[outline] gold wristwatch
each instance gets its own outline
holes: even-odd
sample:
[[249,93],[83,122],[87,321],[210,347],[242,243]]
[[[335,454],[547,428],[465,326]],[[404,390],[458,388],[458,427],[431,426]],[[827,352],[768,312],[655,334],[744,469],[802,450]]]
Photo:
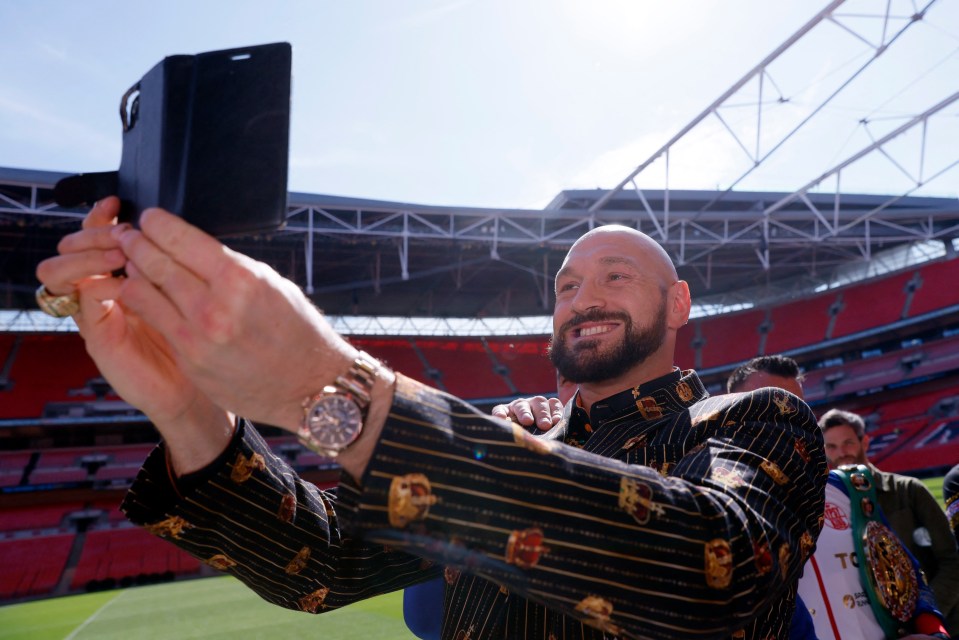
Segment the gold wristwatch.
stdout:
[[348,371],[318,393],[307,398],[303,403],[304,417],[297,434],[300,442],[309,449],[325,457],[335,458],[359,437],[368,412],[373,386],[380,364],[365,352],[360,352]]

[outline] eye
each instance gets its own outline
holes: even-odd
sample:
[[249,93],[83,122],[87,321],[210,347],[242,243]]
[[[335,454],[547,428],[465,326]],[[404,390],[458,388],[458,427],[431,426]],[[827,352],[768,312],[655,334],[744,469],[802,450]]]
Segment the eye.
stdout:
[[556,292],[563,292],[575,290],[579,286],[577,282],[568,281],[567,282],[561,283],[558,288]]

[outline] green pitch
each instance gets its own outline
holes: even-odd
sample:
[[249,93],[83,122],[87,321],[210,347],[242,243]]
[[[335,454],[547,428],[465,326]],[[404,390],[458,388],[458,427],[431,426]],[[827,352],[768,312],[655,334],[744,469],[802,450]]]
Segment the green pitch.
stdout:
[[944,480],[944,476],[939,476],[941,477],[923,479],[923,481],[930,490],[940,505],[944,505],[942,488]]
[[126,640],[134,637],[139,640],[230,639],[322,638],[326,640],[373,638],[388,640],[408,640],[413,637],[402,621],[402,594],[398,592],[365,601],[318,616],[285,610],[262,600],[233,578],[223,577],[196,580],[53,599],[0,607],[0,640]]

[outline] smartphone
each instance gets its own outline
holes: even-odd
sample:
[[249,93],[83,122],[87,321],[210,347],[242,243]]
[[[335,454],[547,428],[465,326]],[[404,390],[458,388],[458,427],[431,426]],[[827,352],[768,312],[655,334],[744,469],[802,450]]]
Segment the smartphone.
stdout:
[[121,98],[120,117],[123,132],[121,161],[118,172],[83,174],[65,179],[54,188],[57,202],[66,206],[116,193],[121,199],[121,220],[136,224],[143,209],[159,205],[213,235],[228,236],[267,232],[281,228],[286,220],[292,51],[289,43],[274,43],[240,48],[166,57],[134,84]]

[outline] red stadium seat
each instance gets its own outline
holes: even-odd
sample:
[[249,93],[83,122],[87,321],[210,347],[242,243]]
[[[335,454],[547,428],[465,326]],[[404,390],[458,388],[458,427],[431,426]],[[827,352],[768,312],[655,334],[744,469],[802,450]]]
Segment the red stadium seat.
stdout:
[[71,584],[74,589],[83,587],[92,580],[99,580],[131,578],[142,575],[170,572],[178,575],[199,572],[200,562],[185,552],[139,528],[124,528],[89,531]]
[[701,360],[700,369],[707,369],[719,366],[737,364],[759,355],[760,338],[759,327],[765,316],[765,311],[757,309],[701,318],[693,321],[698,327],[701,344]]
[[902,319],[905,309],[907,284],[913,277],[914,271],[910,270],[899,274],[849,285],[840,290],[841,310],[837,315],[831,337],[836,338],[883,326]]
[[765,354],[776,354],[819,343],[826,339],[830,320],[830,310],[837,297],[834,291],[807,299],[780,305],[772,308],[770,316],[771,325],[765,346]]
[[[99,372],[87,354],[79,336],[69,333],[56,334],[23,334],[17,355],[12,365],[7,387],[0,392],[0,418],[22,418],[39,417],[43,415],[45,405],[50,402],[76,402],[77,398],[71,395],[71,391],[77,391],[85,388],[89,380],[99,377]],[[70,362],[71,366],[50,367],[50,362]]]
[[439,381],[448,392],[465,399],[497,398],[511,395],[511,390],[503,377],[494,368],[494,363],[484,346],[478,339],[417,339],[416,344],[429,366],[440,373]]
[[959,304],[959,257],[953,259],[929,263],[920,268],[919,273],[921,281],[909,307],[908,316],[913,317]]
[[6,540],[0,540],[0,565],[3,569],[0,573],[0,600],[51,594],[63,573],[75,537],[74,533],[66,533]]
[[486,341],[497,362],[504,367],[507,375],[520,395],[532,395],[541,394],[549,396],[555,394],[557,385],[556,372],[546,353],[548,340],[541,338],[491,338]]

